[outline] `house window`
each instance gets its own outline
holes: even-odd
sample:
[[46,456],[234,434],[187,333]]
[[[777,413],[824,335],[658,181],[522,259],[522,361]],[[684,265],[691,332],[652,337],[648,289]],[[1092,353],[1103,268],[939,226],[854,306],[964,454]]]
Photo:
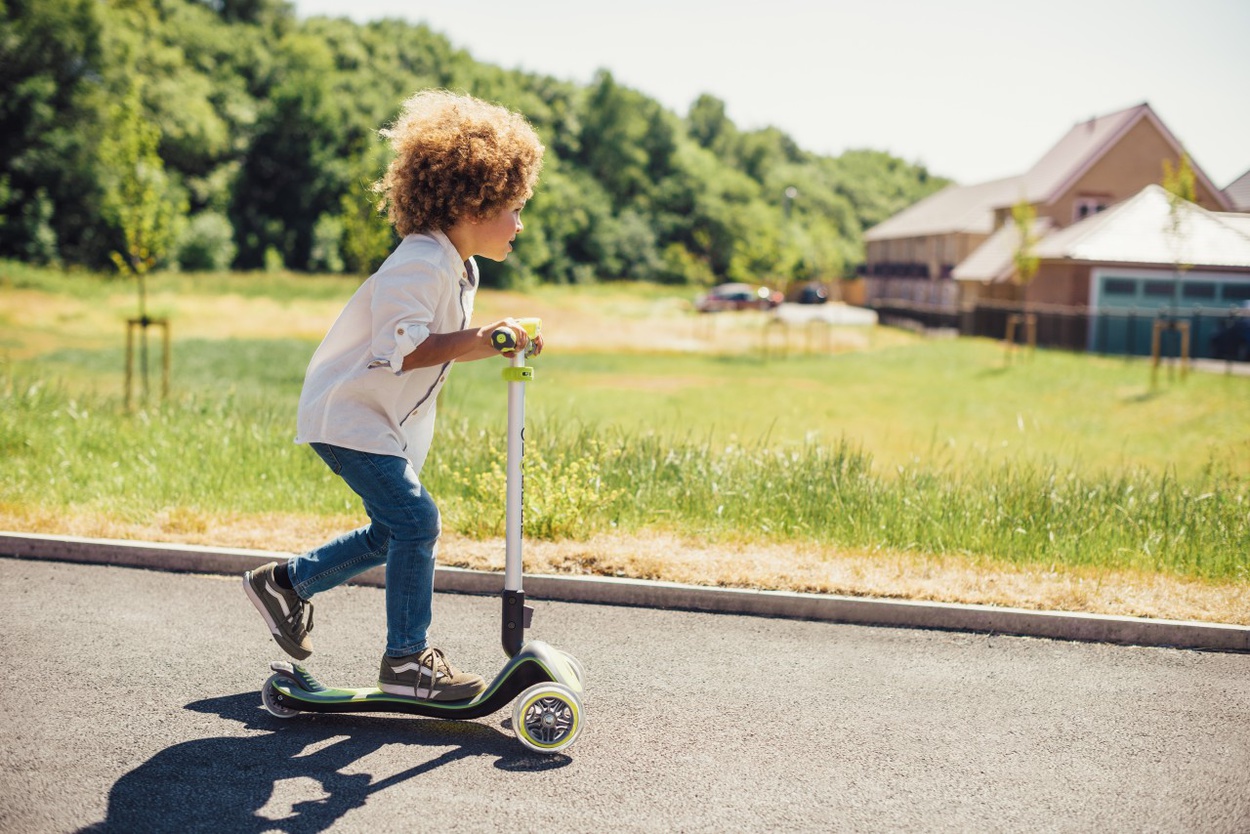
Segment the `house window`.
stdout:
[[1172,296],[1174,291],[1173,285],[1167,282],[1147,281],[1144,282],[1143,291],[1144,295],[1157,297],[1166,296]]
[[1137,282],[1133,280],[1123,279],[1107,279],[1104,285],[1105,293],[1109,295],[1118,295],[1135,296],[1137,291]]
[[1250,300],[1250,284],[1228,284],[1224,286],[1223,297],[1225,301],[1243,301]]
[[1201,282],[1199,283],[1187,283],[1183,285],[1183,297],[1187,299],[1215,299],[1216,295],[1216,284],[1208,282]]
[[1073,220],[1074,222],[1082,220],[1106,209],[1107,205],[1107,197],[1078,197],[1074,203]]

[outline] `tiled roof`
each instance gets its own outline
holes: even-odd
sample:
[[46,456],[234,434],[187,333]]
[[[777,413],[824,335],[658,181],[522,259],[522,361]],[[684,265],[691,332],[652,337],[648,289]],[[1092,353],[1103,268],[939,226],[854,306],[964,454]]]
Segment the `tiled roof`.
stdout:
[[1144,103],[1131,108],[1091,119],[1073,126],[1022,178],[1028,201],[1035,203],[1046,203],[1058,197],[1065,188],[1109,149],[1140,120],[1151,112],[1149,106]]
[[969,186],[952,185],[916,203],[868,230],[864,237],[868,241],[965,232],[988,234],[993,230],[993,210],[995,206],[1016,203],[1023,193],[1020,177],[1012,177]]
[[1220,221],[1242,233],[1250,238],[1250,214],[1244,213],[1216,213],[1215,215]]
[[1250,169],[1247,172],[1227,186],[1223,191],[1231,204],[1232,210],[1236,212],[1250,211]]
[[1179,236],[1172,233],[1169,194],[1159,185],[1149,185],[1132,198],[1066,228],[1055,231],[1039,243],[1035,253],[1044,260],[1069,260],[1104,263],[1131,263],[1165,265],[1180,263],[1196,267],[1238,267],[1250,269],[1250,236],[1239,230],[1240,220],[1222,213],[1210,212],[1192,203],[1182,202]]
[[[986,282],[998,282],[1010,279],[1015,271],[1014,256],[1019,247],[1020,235],[1015,222],[1008,222],[1003,225],[968,257],[954,268],[951,275],[955,280]],[[1035,239],[1043,239],[1052,227],[1051,219],[1043,217],[1035,220],[1032,227]]]
[[[968,232],[988,234],[993,231],[994,209],[1012,206],[1023,198],[1034,204],[1047,204],[1059,197],[1142,119],[1149,120],[1178,155],[1184,151],[1179,142],[1146,103],[1076,124],[1040,159],[1023,175],[970,186],[951,186],[915,204],[867,231],[864,239],[869,241]],[[1250,206],[1250,171],[1222,193],[1195,163],[1194,174],[1218,199],[1224,199],[1232,209],[1232,197],[1228,192],[1236,186],[1245,190],[1242,198]]]

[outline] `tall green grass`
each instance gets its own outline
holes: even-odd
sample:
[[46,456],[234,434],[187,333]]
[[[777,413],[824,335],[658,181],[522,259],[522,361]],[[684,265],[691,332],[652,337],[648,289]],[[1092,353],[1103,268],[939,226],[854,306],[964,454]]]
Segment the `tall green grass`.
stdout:
[[[610,526],[631,530],[656,526],[718,540],[800,541],[863,549],[965,555],[988,561],[1140,569],[1214,579],[1250,580],[1250,489],[1215,468],[1183,482],[1171,474],[1132,470],[1113,475],[1088,476],[1017,462],[976,465],[914,463],[884,475],[873,466],[871,456],[845,442],[783,449],[761,445],[714,449],[708,442],[662,440],[654,436],[610,432],[605,435],[548,423],[529,432],[526,455],[536,455],[544,489],[527,486],[528,512],[545,513],[544,502],[579,495],[581,513],[559,532],[570,537]],[[434,471],[440,479],[444,470],[489,471],[499,450],[466,420],[442,430],[450,435]],[[582,467],[572,476],[557,463],[577,461]],[[459,509],[471,516],[483,509],[470,502]],[[546,468],[567,480],[556,484]],[[452,490],[453,502],[464,500]]]
[[[988,562],[1140,569],[1221,581],[1250,581],[1250,487],[1214,465],[1188,478],[1142,468],[1095,475],[1022,461],[915,461],[883,471],[868,453],[845,441],[779,446],[761,442],[723,445],[699,437],[669,437],[630,429],[593,427],[553,415],[534,419],[527,431],[526,534],[539,539],[581,538],[597,531],[662,529],[722,541],[820,542],[833,547],[964,555]],[[356,509],[356,500],[308,450],[292,443],[296,384],[276,363],[269,386],[191,392],[168,404],[125,412],[118,397],[76,392],[12,372],[0,377],[0,503],[91,511],[137,521],[171,508],[227,513],[268,512],[339,513]],[[443,507],[445,524],[471,536],[502,534],[504,422],[500,411],[449,406],[442,413],[439,439],[423,478]]]
[[[817,542],[836,548],[964,555],[972,561],[1142,569],[1224,581],[1250,581],[1250,441],[1245,418],[1250,379],[1203,373],[1152,388],[1142,363],[1046,351],[1007,367],[998,346],[977,340],[926,343],[849,355],[788,357],[567,353],[553,331],[528,398],[526,532],[534,538],[576,538],[611,529],[629,532],[660,529],[720,541]],[[314,341],[291,337],[279,319],[266,339],[177,338],[172,399],[125,411],[121,397],[122,340],[83,341],[91,320],[70,309],[50,339],[15,308],[0,311],[13,329],[0,336],[0,505],[57,512],[97,512],[128,522],[179,509],[207,514],[356,512],[357,500],[308,449],[293,444],[296,403]],[[439,499],[447,527],[476,537],[502,533],[505,404],[497,361],[459,365],[440,405],[440,428],[424,479]],[[225,293],[334,307],[353,287],[346,279],[235,275],[161,275],[151,286],[193,310],[197,299]],[[0,290],[24,288],[107,307],[127,285],[0,262]],[[686,326],[670,315],[656,326]]]

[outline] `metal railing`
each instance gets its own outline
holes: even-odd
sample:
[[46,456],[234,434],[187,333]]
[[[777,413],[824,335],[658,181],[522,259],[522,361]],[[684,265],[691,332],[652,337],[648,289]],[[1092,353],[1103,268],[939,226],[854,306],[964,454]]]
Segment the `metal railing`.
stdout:
[[894,298],[882,298],[868,302],[884,324],[931,329],[956,329],[962,335],[1004,339],[1010,329],[1024,338],[1025,327],[1008,328],[1027,316],[1035,329],[1032,334],[1038,346],[1115,355],[1152,356],[1153,340],[1160,338],[1159,349],[1165,357],[1180,357],[1183,347],[1181,333],[1188,331],[1188,354],[1194,358],[1217,358],[1250,361],[1250,309],[1193,305],[1174,308],[1125,308],[1093,309],[1086,307],[982,301],[973,304],[955,305]]

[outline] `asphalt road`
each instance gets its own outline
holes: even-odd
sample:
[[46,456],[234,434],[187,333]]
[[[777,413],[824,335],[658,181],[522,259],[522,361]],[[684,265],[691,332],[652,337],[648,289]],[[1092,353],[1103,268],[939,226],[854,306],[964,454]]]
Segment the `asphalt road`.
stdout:
[[[270,661],[283,658],[240,590],[238,579],[0,558],[0,832],[627,831],[1071,831],[1250,832],[1250,656],[539,602],[532,634],[577,655],[588,669],[587,730],[565,754],[546,757],[528,752],[512,737],[508,712],[465,723],[385,715],[269,717],[257,695]],[[311,670],[333,685],[364,685],[373,682],[385,632],[381,590],[343,587],[318,598]],[[497,599],[439,594],[435,604],[437,641],[460,666],[490,675],[501,666]]]

